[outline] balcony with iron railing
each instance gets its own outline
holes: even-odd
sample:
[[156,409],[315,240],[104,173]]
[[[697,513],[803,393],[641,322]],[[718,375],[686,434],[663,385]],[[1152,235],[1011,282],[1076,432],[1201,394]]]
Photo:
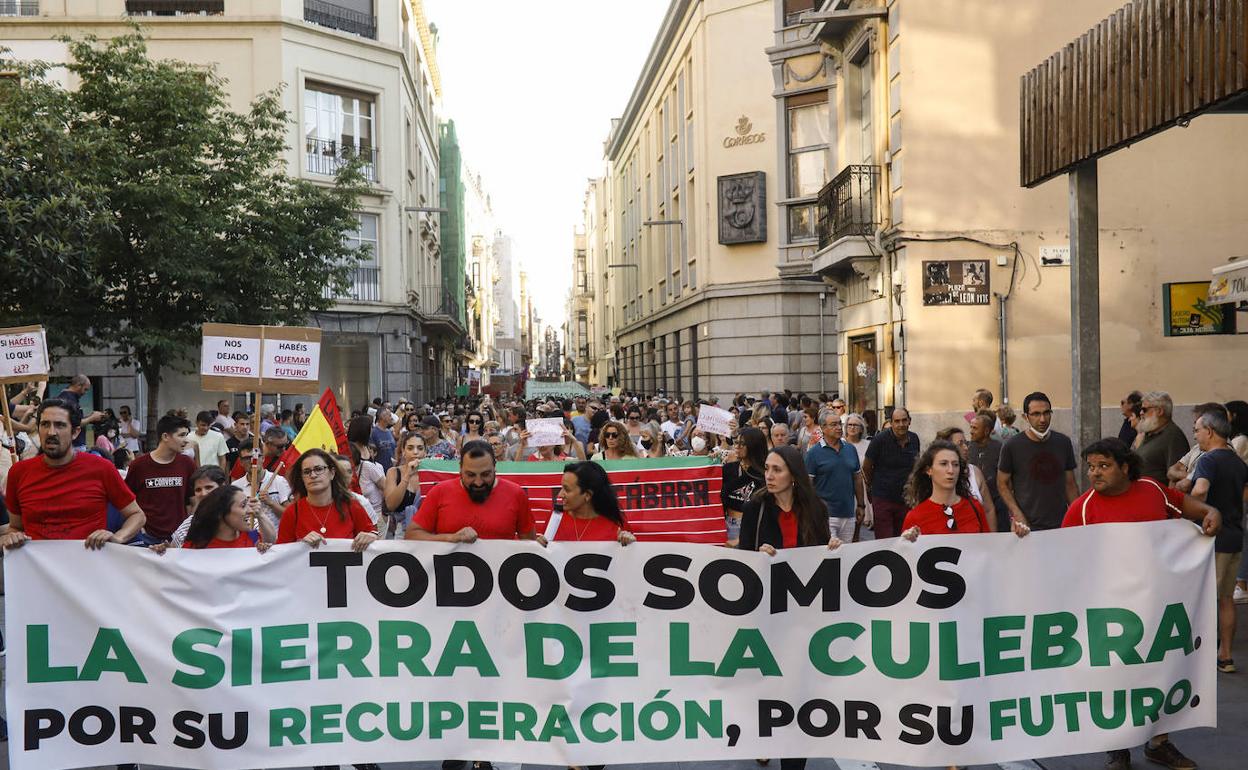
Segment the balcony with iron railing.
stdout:
[[872,165],[849,165],[821,189],[817,197],[817,230],[819,250],[823,249],[843,238],[851,236],[873,236],[880,223],[878,200],[880,167]]
[[304,20],[310,23],[375,40],[377,36],[376,16],[322,0],[304,0]]
[[462,313],[462,308],[458,300],[440,284],[422,286],[415,299],[415,304],[419,313],[425,318],[427,324],[437,326],[444,326],[450,329],[458,330],[463,328],[464,320]]
[[367,180],[377,182],[376,172],[378,159],[378,149],[365,144],[357,145],[330,140],[305,138],[305,148],[307,169],[309,173],[332,176],[341,168],[358,155],[363,156],[361,171]]
[[[134,16],[215,16],[224,14],[224,0],[126,0],[125,5],[127,15]],[[1,7],[5,0],[0,0]]]
[[352,268],[348,275],[349,285],[346,291],[342,293],[335,293],[331,287],[324,287],[323,296],[327,298],[346,301],[375,302],[381,301],[380,280],[380,268],[373,266],[357,266]]
[[38,16],[40,9],[39,0],[0,0],[0,17],[7,16]]

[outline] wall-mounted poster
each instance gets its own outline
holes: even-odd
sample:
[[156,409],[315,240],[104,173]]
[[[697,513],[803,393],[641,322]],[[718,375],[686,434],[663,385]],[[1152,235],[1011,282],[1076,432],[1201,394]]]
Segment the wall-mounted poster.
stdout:
[[990,301],[990,280],[987,260],[943,260],[922,262],[923,305],[928,306],[953,305],[988,305]]

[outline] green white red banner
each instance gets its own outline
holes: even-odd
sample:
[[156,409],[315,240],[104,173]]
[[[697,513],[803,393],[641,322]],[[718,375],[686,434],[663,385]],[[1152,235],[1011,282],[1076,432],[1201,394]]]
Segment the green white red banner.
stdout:
[[[726,528],[721,500],[722,466],[709,458],[685,457],[609,461],[601,463],[616,490],[629,528],[639,540],[695,543],[723,545],[726,541]],[[497,465],[498,477],[513,481],[524,488],[529,497],[538,532],[542,532],[560,489],[565,462],[504,462]],[[426,495],[435,482],[458,477],[458,462],[445,460],[426,460],[420,467],[422,493]]]

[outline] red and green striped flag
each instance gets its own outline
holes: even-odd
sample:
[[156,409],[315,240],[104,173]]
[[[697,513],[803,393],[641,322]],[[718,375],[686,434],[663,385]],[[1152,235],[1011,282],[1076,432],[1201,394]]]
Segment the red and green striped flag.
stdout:
[[[698,543],[722,545],[726,542],[726,528],[721,500],[722,466],[708,457],[675,457],[601,462],[617,492],[629,528],[639,540]],[[538,533],[542,532],[560,488],[565,461],[551,462],[502,462],[497,465],[498,476],[519,484],[528,494]],[[450,460],[425,460],[420,468],[422,494],[427,495],[434,483],[459,477],[458,461]]]

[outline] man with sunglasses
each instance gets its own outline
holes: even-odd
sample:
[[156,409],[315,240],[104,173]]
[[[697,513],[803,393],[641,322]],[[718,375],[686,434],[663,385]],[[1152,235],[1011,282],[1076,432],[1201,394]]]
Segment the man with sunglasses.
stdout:
[[[289,447],[290,441],[284,431],[279,427],[274,427],[262,432],[261,439],[263,469],[275,472],[281,457]],[[250,467],[250,463],[244,464],[240,456],[231,467],[230,478],[234,480],[241,478],[247,473]]]

